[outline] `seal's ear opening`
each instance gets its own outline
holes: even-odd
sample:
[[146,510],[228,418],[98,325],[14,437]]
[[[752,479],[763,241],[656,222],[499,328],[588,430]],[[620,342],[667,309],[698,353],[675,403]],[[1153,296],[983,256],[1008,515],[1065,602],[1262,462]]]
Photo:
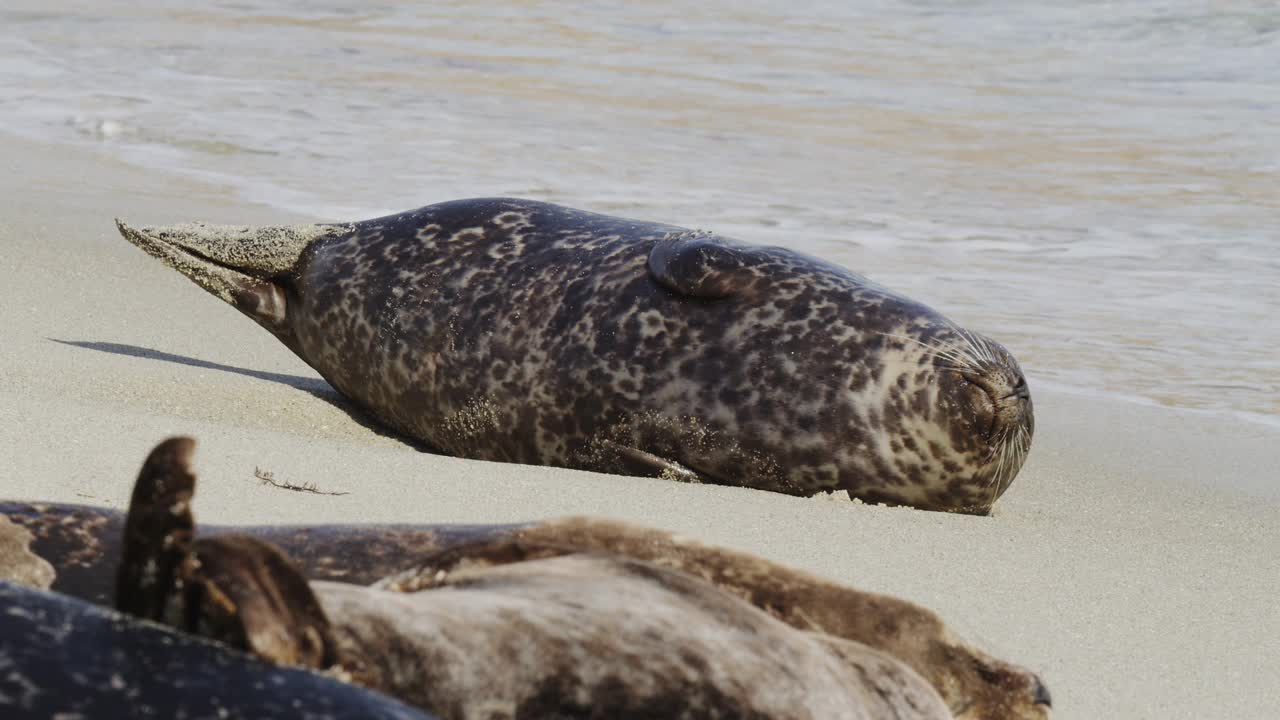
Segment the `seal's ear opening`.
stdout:
[[194,535],[194,523],[189,504],[194,492],[195,478],[190,469],[190,458],[196,443],[189,437],[174,437],[166,440],[153,449],[145,461],[135,484],[125,524],[122,556],[116,579],[116,608],[123,612],[155,621],[163,620],[178,579],[187,572]]
[[329,621],[307,581],[284,553],[272,545],[252,537],[231,535],[199,540],[195,546],[193,572],[187,580],[184,597],[186,629],[248,651],[272,662],[316,668],[327,668],[337,663],[336,646]]

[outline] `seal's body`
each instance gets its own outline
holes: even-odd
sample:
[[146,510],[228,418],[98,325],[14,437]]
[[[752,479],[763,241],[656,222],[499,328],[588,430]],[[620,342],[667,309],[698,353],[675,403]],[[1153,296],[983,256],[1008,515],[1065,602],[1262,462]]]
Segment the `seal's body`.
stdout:
[[927,307],[886,290],[843,268],[783,248],[750,246],[709,234],[523,200],[483,199],[442,203],[402,214],[346,225],[252,228],[195,225],[134,229],[121,225],[123,235],[263,324],[339,390],[388,425],[443,451],[464,457],[716,482],[804,495],[841,488],[860,499],[985,514],[1022,465],[1032,432],[1031,403],[1021,371],[1003,347],[960,328]]

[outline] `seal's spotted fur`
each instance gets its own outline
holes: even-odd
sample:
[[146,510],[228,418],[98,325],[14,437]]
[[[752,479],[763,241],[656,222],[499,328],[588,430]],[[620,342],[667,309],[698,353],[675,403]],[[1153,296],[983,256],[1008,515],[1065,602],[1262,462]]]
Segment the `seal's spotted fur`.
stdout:
[[[1029,447],[1032,425],[1031,402],[1017,364],[1001,346],[955,326],[939,314],[840,267],[786,249],[746,245],[705,233],[512,198],[446,202],[397,215],[302,234],[263,227],[253,237],[279,237],[298,246],[266,252],[258,264],[249,252],[211,251],[212,237],[230,243],[246,234],[205,226],[122,229],[124,236],[217,293],[268,328],[343,393],[398,430],[457,456],[699,480],[805,495],[840,488],[861,499],[967,512],[987,512],[1018,471]],[[282,272],[279,257],[298,257]]]

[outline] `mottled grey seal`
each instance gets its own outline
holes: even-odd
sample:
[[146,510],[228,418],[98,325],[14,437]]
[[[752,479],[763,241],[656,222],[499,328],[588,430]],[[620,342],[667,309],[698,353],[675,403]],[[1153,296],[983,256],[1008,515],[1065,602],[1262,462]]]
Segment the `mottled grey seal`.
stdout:
[[197,538],[190,506],[196,480],[178,459],[189,451],[190,441],[170,440],[155,450],[135,487],[127,519],[116,594],[119,609],[241,648],[277,663],[322,669],[446,718],[677,718],[865,719],[948,720],[952,716],[933,687],[910,668],[886,653],[824,633],[801,631],[692,575],[615,555],[575,552],[485,567],[439,572],[409,590],[307,580],[277,547],[243,534]]
[[[976,650],[951,633],[937,615],[914,604],[888,596],[860,591],[750,555],[706,545],[665,532],[606,520],[567,518],[516,525],[245,527],[201,526],[203,538],[237,532],[277,545],[298,562],[307,578],[370,584],[378,581],[408,589],[463,567],[481,567],[584,551],[622,556],[693,575],[748,602],[793,627],[855,641],[887,653],[907,664],[932,684],[957,718],[966,720],[1046,718],[1049,694],[1035,674]],[[6,541],[4,522],[0,521],[0,547],[11,546],[21,568],[51,562],[57,569],[53,589],[97,602],[110,602],[114,572],[120,561],[125,516],[117,510],[71,505],[0,502],[0,513],[14,520],[18,536]],[[187,444],[183,453],[164,452],[162,444],[144,466],[139,482],[148,474],[164,477],[190,474]]]
[[8,720],[48,720],[52,718],[192,718],[236,720],[342,720],[353,718],[396,720],[429,720],[430,716],[381,694],[306,670],[278,666],[218,644],[70,597],[0,580],[0,716]]
[[124,237],[259,322],[345,395],[388,426],[444,452],[464,457],[696,480],[804,495],[842,488],[861,500],[985,514],[1014,478],[1030,446],[1033,411],[1024,376],[1005,348],[844,268],[784,248],[753,246],[711,234],[518,199],[475,199],[447,202],[392,216],[349,224],[266,227],[190,225],[138,228],[118,224]]

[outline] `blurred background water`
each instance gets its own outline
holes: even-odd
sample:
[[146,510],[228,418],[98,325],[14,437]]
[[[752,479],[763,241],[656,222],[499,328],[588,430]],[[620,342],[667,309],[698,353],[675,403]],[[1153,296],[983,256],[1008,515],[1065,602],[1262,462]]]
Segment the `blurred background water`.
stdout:
[[777,1],[366,3],[288,0],[190,3],[151,1],[81,3],[5,0],[0,5],[0,129],[45,140],[95,144],[132,163],[233,185],[244,198],[327,220],[357,219],[466,196],[512,195],[719,231],[746,241],[790,246],[844,264],[1005,343],[1037,384],[1280,422],[1280,8],[1271,2],[1168,0]]

